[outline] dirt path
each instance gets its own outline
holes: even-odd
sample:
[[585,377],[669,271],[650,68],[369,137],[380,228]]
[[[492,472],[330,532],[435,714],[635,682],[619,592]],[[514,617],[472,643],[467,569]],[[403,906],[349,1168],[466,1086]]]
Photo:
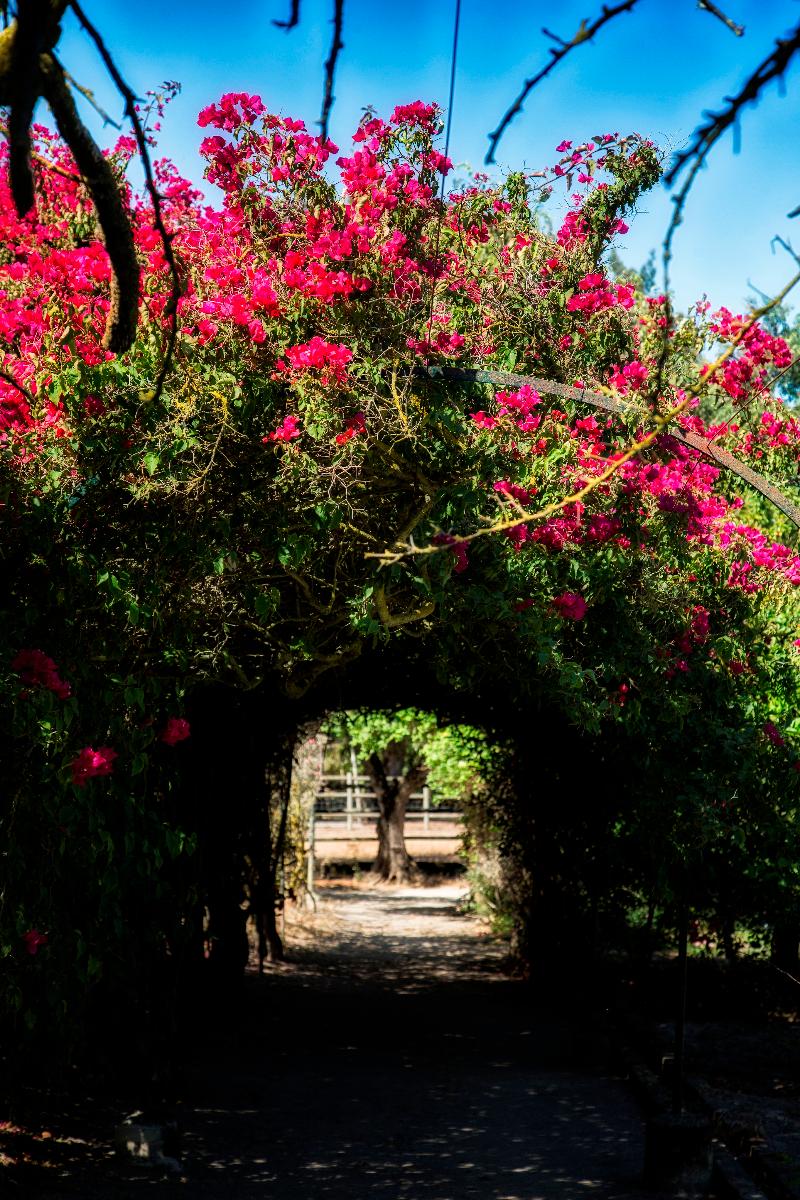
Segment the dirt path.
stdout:
[[160,1182],[150,1172],[108,1159],[91,1183],[62,1186],[47,1195],[128,1197],[185,1195],[202,1200],[259,1196],[290,1200],[570,1200],[589,1195],[606,1200],[638,1200],[643,1136],[638,1112],[621,1082],[585,1068],[590,1039],[581,1041],[567,1023],[533,1012],[531,992],[501,974],[502,950],[475,919],[457,915],[457,887],[377,891],[329,886],[322,892],[316,917],[289,924],[288,941],[292,961],[261,978],[249,978],[234,1033],[219,1031],[190,1070],[183,1107],[185,1182]]

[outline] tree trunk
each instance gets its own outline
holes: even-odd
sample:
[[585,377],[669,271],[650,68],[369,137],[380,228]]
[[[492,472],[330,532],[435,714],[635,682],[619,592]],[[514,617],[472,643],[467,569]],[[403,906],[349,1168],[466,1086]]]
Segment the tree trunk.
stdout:
[[396,883],[408,883],[418,874],[417,866],[410,857],[405,844],[404,831],[406,804],[395,797],[393,804],[381,805],[377,828],[379,848],[372,872],[382,881]]
[[771,946],[771,962],[780,969],[793,974],[797,972],[799,963],[798,950],[800,943],[800,923],[790,918],[785,918],[773,927]]
[[389,779],[378,755],[372,754],[367,765],[378,803],[379,815],[377,824],[378,852],[373,868],[373,875],[381,882],[403,884],[415,881],[419,875],[419,870],[407,851],[404,836],[405,817],[408,801],[419,780],[419,772],[413,772],[399,779]]
[[267,795],[264,852],[255,878],[251,907],[255,917],[258,934],[259,965],[262,970],[264,962],[284,961],[285,953],[277,922],[277,905],[285,903],[285,897],[278,895],[278,879],[284,856],[290,798],[296,731],[292,729],[280,740],[268,762],[265,773]]

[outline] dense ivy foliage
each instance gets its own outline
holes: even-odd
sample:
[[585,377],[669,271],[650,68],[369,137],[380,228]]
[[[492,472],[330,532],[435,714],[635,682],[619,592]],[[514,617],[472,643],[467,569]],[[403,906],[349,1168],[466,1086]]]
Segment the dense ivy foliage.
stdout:
[[[165,161],[157,167],[166,218],[184,281],[176,349],[163,390],[154,388],[167,337],[168,270],[147,202],[129,192],[142,271],[140,336],[124,358],[101,349],[110,273],[90,202],[67,151],[46,129],[38,128],[36,213],[16,219],[2,162],[0,289],[0,488],[4,517],[0,686],[4,703],[1,932],[5,1009],[63,1039],[95,996],[135,992],[180,951],[197,912],[196,819],[179,779],[182,755],[215,755],[217,780],[238,777],[237,707],[226,713],[221,737],[193,746],[186,696],[208,684],[273,697],[275,707],[306,704],[357,661],[404,655],[458,700],[471,722],[529,739],[548,787],[536,802],[559,811],[558,756],[570,751],[536,733],[541,711],[617,749],[617,788],[596,768],[603,817],[632,881],[649,853],[657,865],[697,845],[794,895],[796,863],[785,847],[796,815],[797,590],[800,563],[779,520],[660,426],[664,417],[711,434],[790,490],[796,483],[799,425],[773,393],[772,381],[791,361],[786,342],[753,320],[699,303],[670,330],[663,299],[609,278],[603,259],[639,198],[660,176],[657,151],[636,135],[560,144],[553,167],[495,185],[480,176],[440,199],[440,182],[451,166],[435,148],[439,113],[421,102],[400,106],[386,122],[368,113],[348,155],[322,141],[247,95],[228,95],[201,113],[208,180],[222,192],[213,207]],[[449,364],[493,367],[606,390],[629,408],[603,417],[527,384],[506,392],[429,378],[424,367]],[[563,186],[566,208],[553,235],[541,207]],[[109,155],[122,183],[135,146],[123,137]]]

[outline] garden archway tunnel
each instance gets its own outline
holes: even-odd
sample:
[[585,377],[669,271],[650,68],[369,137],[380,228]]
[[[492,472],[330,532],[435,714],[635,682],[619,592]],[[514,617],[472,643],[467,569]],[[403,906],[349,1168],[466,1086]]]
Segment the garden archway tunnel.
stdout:
[[[435,712],[439,722],[479,728],[499,751],[483,789],[471,808],[469,838],[489,843],[503,865],[506,914],[513,926],[514,951],[520,961],[544,972],[567,944],[582,963],[612,935],[611,926],[622,919],[623,896],[631,883],[620,870],[623,855],[615,833],[645,775],[641,763],[632,771],[629,744],[588,735],[548,701],[546,690],[513,694],[509,678],[488,687],[488,696],[504,698],[493,703],[440,679],[405,647],[398,653],[379,649],[326,676],[301,699],[289,700],[267,685],[246,693],[215,689],[196,693],[190,710],[194,739],[183,749],[185,802],[200,819],[199,852],[212,931],[209,968],[231,980],[238,976],[249,957],[245,929],[248,912],[262,931],[261,954],[282,955],[274,919],[275,873],[269,874],[270,845],[277,833],[269,828],[270,787],[287,788],[298,734],[333,711],[416,709]],[[252,886],[252,878],[262,879],[263,890]]]

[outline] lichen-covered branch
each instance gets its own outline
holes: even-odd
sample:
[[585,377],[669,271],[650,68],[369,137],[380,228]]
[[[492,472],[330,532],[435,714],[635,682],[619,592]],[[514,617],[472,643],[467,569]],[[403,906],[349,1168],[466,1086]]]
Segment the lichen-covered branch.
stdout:
[[67,0],[19,0],[16,19],[3,32],[0,42],[0,103],[8,105],[9,176],[10,188],[16,211],[21,218],[32,209],[35,201],[34,184],[31,162],[31,143],[30,130],[36,103],[41,93],[41,84],[38,65],[40,55],[51,50],[60,35],[60,20]]
[[104,347],[115,353],[122,353],[131,347],[135,338],[138,317],[139,295],[139,268],[129,216],[117,181],[110,165],[81,121],[62,69],[50,55],[43,55],[39,64],[43,94],[52,112],[61,135],[70,148],[79,171],[95,205],[111,263],[111,302],[103,342]]

